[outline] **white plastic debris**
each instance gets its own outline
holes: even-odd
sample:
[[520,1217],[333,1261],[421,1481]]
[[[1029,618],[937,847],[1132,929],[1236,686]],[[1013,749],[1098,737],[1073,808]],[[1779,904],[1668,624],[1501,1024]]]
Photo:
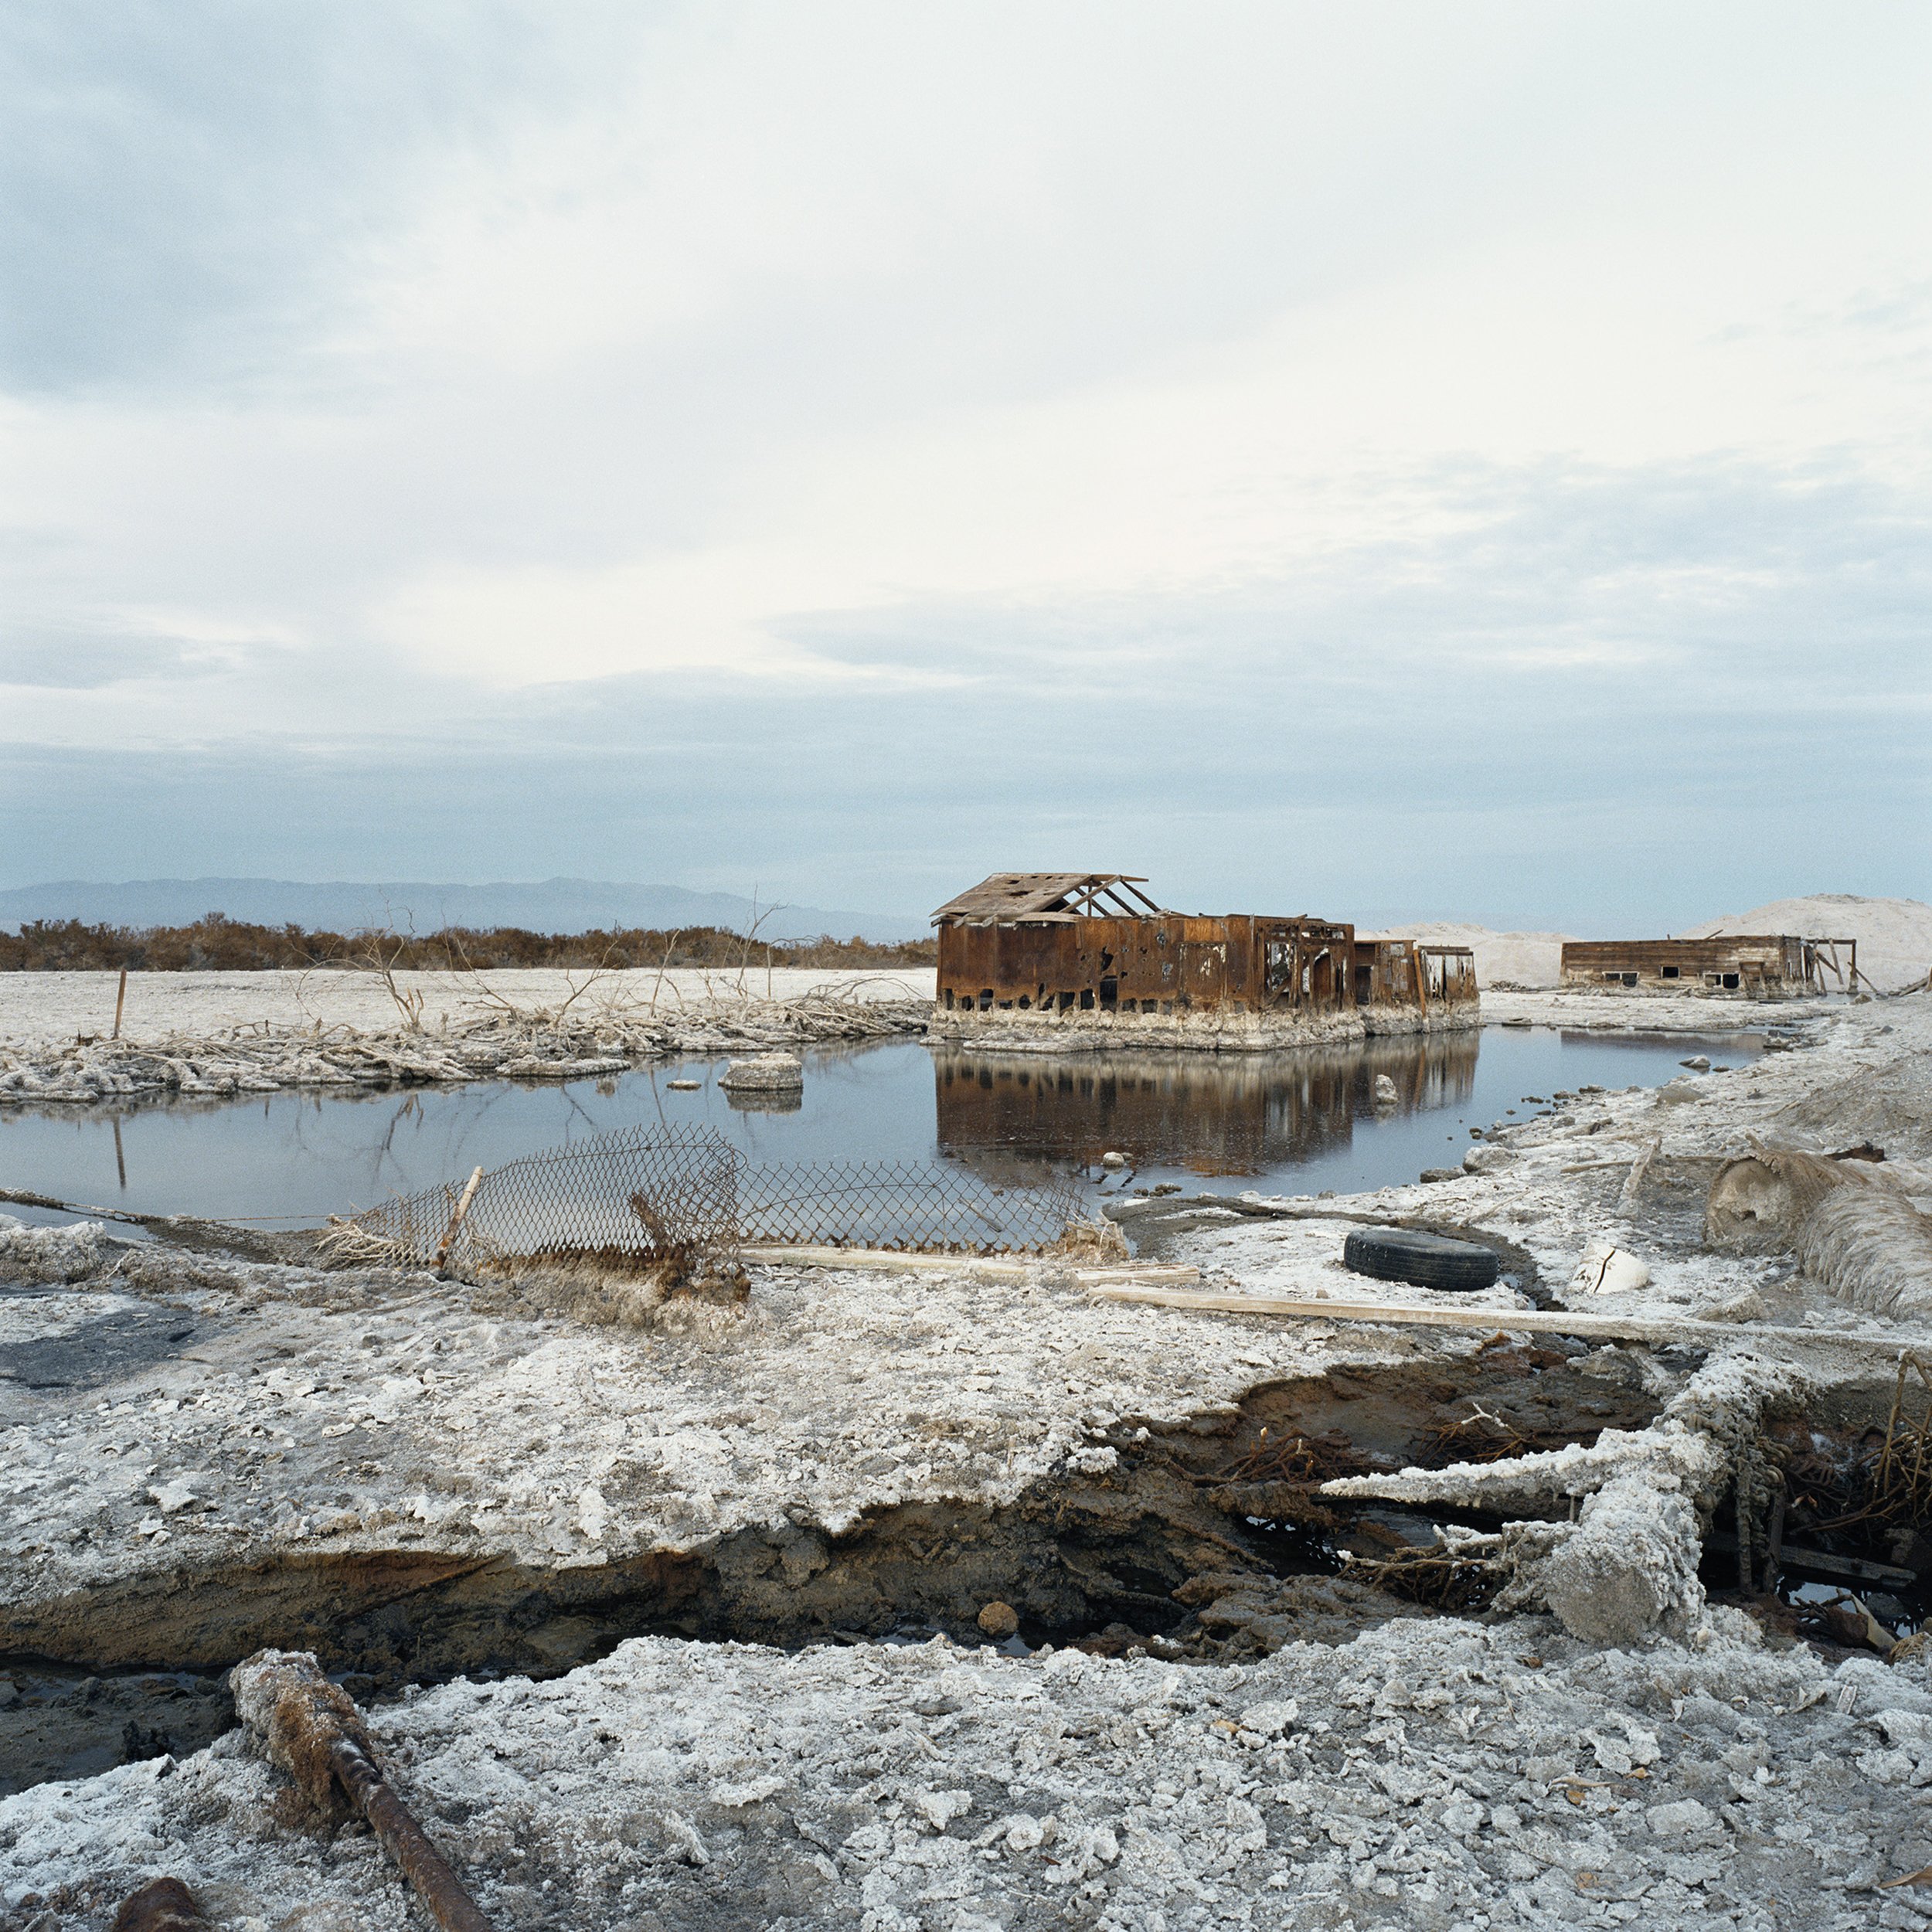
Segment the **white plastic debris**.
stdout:
[[1572,1289],[1585,1293],[1607,1294],[1631,1292],[1648,1285],[1651,1277],[1648,1267],[1634,1256],[1617,1247],[1608,1236],[1594,1236],[1584,1248],[1572,1281]]

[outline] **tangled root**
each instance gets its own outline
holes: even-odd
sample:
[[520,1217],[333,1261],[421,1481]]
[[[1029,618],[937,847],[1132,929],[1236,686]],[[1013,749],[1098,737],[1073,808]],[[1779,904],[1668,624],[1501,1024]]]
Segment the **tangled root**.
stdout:
[[1705,1236],[1709,1245],[1736,1253],[1792,1247],[1802,1225],[1827,1196],[1848,1185],[1865,1190],[1876,1184],[1869,1163],[1842,1162],[1787,1148],[1771,1146],[1753,1137],[1753,1155],[1726,1162],[1715,1179],[1706,1204]]

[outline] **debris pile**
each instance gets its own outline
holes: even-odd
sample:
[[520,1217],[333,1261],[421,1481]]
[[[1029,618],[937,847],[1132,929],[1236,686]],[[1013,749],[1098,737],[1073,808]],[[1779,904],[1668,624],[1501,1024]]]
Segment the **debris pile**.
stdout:
[[149,1043],[97,1039],[60,1047],[34,1041],[0,1045],[0,1106],[29,1102],[88,1103],[143,1097],[224,1097],[288,1089],[443,1083],[488,1079],[570,1080],[617,1073],[653,1059],[795,1049],[804,1045],[923,1034],[930,1015],[929,1002],[866,999],[827,994],[783,1002],[739,998],[696,1002],[657,1012],[640,1006],[614,1006],[589,1015],[505,1012],[436,1029],[408,1025],[383,1032],[342,1026],[301,1028],[266,1023],[236,1028],[213,1036],[169,1036]]

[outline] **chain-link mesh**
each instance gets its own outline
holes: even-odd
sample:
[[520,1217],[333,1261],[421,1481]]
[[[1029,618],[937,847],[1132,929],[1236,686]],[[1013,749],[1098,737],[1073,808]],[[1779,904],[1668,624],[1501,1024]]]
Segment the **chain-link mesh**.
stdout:
[[720,1274],[736,1267],[738,1247],[737,1151],[709,1130],[653,1128],[609,1134],[508,1163],[464,1185],[431,1189],[369,1211],[346,1225],[353,1233],[335,1245],[352,1250],[358,1236],[401,1260],[468,1277],[519,1260],[597,1264],[614,1269],[668,1269],[681,1275]]
[[998,1185],[964,1168],[937,1162],[748,1166],[731,1144],[708,1129],[633,1128],[529,1156],[456,1184],[397,1199],[336,1225],[325,1241],[341,1258],[426,1266],[471,1279],[522,1262],[594,1265],[618,1272],[665,1269],[681,1277],[736,1273],[742,1243],[978,1253],[1036,1253],[1058,1246],[1088,1215],[1076,1179],[1057,1174],[1037,1183]]
[[803,1245],[832,1245],[919,1251],[1037,1252],[1058,1244],[1087,1213],[1076,1182],[1056,1175],[1036,1184],[1001,1187],[986,1182],[969,1169],[931,1162],[759,1166],[744,1169],[740,1177],[740,1224],[747,1242]]

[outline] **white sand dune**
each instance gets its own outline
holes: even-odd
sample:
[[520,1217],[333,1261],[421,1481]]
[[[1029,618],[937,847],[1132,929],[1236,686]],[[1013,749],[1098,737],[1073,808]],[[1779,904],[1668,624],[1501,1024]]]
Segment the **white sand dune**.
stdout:
[[1500,932],[1468,922],[1435,921],[1396,926],[1372,937],[1411,939],[1428,943],[1469,946],[1475,954],[1479,985],[1488,987],[1504,984],[1536,988],[1555,986],[1560,982],[1560,947],[1569,935],[1556,932]]
[[1687,930],[1683,937],[1707,937],[1721,933],[1798,934],[1809,937],[1848,937],[1857,940],[1859,969],[1884,991],[1923,981],[1932,970],[1932,906],[1917,900],[1867,897],[1849,894],[1825,893],[1775,900],[1746,912],[1728,914]]

